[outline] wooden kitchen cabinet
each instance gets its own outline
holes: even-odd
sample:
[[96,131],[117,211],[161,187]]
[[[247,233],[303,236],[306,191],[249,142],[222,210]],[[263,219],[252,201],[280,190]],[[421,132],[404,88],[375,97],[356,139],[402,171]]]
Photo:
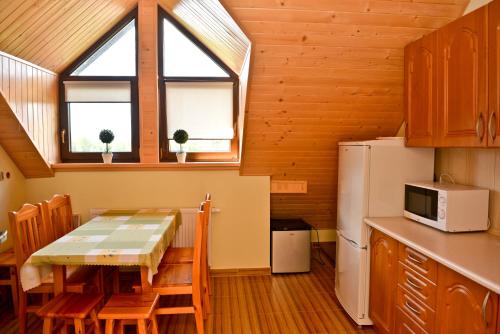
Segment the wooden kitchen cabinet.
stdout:
[[498,113],[500,112],[500,40],[500,0],[496,0],[488,5],[488,15],[489,19],[488,24],[488,45],[489,53],[488,57],[489,63],[488,73],[489,83],[489,109],[488,132],[488,146],[500,147],[500,139],[497,139],[497,132],[500,127],[500,118]]
[[437,146],[461,146],[487,146],[487,125],[488,120],[487,93],[487,10],[485,6],[475,11],[458,19],[439,30],[437,48],[438,55],[437,82],[438,99],[437,114],[437,127],[438,131],[436,141]]
[[498,303],[498,296],[487,289],[444,266],[440,265],[438,275],[438,299],[436,329],[436,333],[441,334],[457,333],[478,334],[495,334],[497,329]]
[[398,246],[397,242],[393,239],[374,229],[371,236],[370,257],[370,317],[378,334],[386,334],[393,333],[394,327],[395,307],[391,307],[396,304],[396,282],[398,273],[397,268]]
[[432,147],[434,143],[435,132],[436,128],[436,114],[435,110],[437,105],[436,82],[436,51],[437,33],[433,33],[422,38],[410,44],[405,48],[404,59],[405,82],[404,97],[407,124],[406,133],[408,146]]

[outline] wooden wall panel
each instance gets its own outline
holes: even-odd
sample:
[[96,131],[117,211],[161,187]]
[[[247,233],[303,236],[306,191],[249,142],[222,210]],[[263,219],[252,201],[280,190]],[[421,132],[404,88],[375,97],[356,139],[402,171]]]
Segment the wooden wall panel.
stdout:
[[59,162],[58,125],[58,101],[57,94],[58,76],[52,72],[7,54],[0,52],[0,88],[13,111],[44,159],[49,163],[54,163]]
[[0,50],[31,62],[56,72],[60,72],[86,50],[138,4],[136,0],[9,0],[0,1]]
[[241,173],[245,175],[271,175],[274,180],[307,180],[308,194],[271,194],[271,211],[273,216],[280,217],[300,216],[320,228],[334,228],[336,224],[337,166],[337,143],[342,140],[371,139],[378,136],[393,136],[403,121],[403,47],[410,42],[443,26],[461,15],[469,0],[416,0],[412,1],[362,0],[222,0],[223,4],[251,40],[253,50],[247,108],[244,150]]

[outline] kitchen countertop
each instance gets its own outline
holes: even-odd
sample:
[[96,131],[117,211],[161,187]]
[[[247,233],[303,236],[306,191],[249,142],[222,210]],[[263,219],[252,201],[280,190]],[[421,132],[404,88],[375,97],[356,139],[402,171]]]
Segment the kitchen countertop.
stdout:
[[380,218],[366,218],[365,223],[400,242],[414,249],[496,293],[500,295],[500,238],[485,232],[447,233],[410,220],[404,217],[384,217]]

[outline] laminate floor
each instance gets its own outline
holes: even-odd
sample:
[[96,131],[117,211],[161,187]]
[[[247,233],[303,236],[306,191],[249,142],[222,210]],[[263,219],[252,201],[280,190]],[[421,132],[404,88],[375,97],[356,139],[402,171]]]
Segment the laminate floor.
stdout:
[[[212,313],[205,323],[206,333],[250,333],[321,333],[344,334],[375,334],[371,328],[358,328],[341,308],[334,293],[334,268],[329,261],[322,265],[313,260],[311,273],[302,274],[289,274],[266,276],[247,276],[213,277]],[[190,334],[196,333],[193,315],[179,315],[177,316],[163,316],[159,317],[160,333]],[[17,333],[17,322],[11,311],[3,309],[0,316],[0,333],[11,334]],[[41,321],[34,315],[29,318],[29,333],[37,334],[41,333]],[[189,301],[182,296],[162,301],[166,304],[182,304]],[[128,332],[135,333],[131,327]]]

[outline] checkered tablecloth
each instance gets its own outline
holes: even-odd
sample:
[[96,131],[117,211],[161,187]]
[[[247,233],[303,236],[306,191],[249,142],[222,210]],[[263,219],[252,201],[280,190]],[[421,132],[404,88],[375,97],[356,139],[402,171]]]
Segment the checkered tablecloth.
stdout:
[[68,266],[89,265],[135,266],[145,266],[149,268],[148,280],[152,282],[152,277],[157,271],[158,266],[165,251],[172,241],[181,222],[181,216],[179,210],[157,209],[143,209],[141,210],[109,210],[98,216],[64,236],[36,252],[32,255],[21,269],[21,283],[25,291],[40,285],[51,270],[51,265],[64,265]]

